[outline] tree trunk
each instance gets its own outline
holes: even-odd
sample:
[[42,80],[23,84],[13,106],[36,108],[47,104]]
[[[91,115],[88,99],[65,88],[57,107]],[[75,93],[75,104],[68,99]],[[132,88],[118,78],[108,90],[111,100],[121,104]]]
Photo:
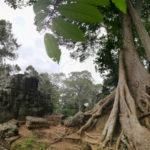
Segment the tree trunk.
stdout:
[[117,88],[113,91],[111,95],[100,101],[93,110],[84,115],[91,115],[91,117],[88,121],[79,131],[80,135],[84,135],[88,129],[92,127],[96,129],[98,121],[101,117],[104,111],[108,111],[108,106],[112,105],[111,109],[112,108],[109,116],[102,133],[103,146],[107,146],[111,141],[114,135],[114,131],[118,123],[119,119],[122,132],[119,137],[115,148],[121,150],[121,142],[125,144],[128,149],[135,150],[150,150],[150,132],[148,129],[150,126],[149,117],[144,118],[140,123],[139,117],[150,112],[150,76],[145,69],[138,56],[135,48],[134,41],[132,33],[132,25],[130,16],[127,14],[122,14],[122,22],[123,48],[120,53],[119,66],[119,80]]
[[128,0],[127,3],[130,15],[131,15],[133,22],[135,25],[137,31],[141,40],[141,42],[144,48],[149,61],[150,61],[150,38],[147,31],[146,30],[142,22],[141,21],[140,17],[139,17],[137,12],[136,11],[133,7],[130,1]]
[[[150,108],[150,104],[149,99],[150,97],[148,92],[147,94],[147,88],[149,88],[150,84],[150,77],[146,70],[145,69],[142,63],[141,63],[136,51],[133,39],[132,30],[132,26],[130,18],[128,15],[123,15],[122,27],[123,29],[123,43],[124,55],[120,61],[120,71],[119,76],[120,80],[123,80],[122,85],[126,86],[123,92],[123,93],[120,97],[120,121],[124,135],[128,137],[130,145],[131,145],[132,149],[141,150],[149,150],[150,148],[150,132],[146,128],[142,126],[138,120],[138,116],[137,114],[145,113],[149,112]],[[150,128],[149,124],[149,121],[146,117],[145,123],[146,127]],[[121,79],[122,73],[125,76],[124,79]],[[125,71],[124,73],[122,72]]]

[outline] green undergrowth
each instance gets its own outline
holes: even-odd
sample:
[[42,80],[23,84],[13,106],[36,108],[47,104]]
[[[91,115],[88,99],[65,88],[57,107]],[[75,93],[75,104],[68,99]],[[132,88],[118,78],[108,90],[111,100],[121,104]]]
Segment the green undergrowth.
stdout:
[[48,143],[44,142],[41,142],[34,138],[22,138],[18,140],[12,144],[11,149],[12,150],[46,150],[48,147]]

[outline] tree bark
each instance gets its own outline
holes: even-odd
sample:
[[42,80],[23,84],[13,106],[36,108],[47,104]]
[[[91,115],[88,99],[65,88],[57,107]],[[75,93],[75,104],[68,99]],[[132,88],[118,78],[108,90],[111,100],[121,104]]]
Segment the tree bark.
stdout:
[[150,38],[147,31],[146,30],[142,22],[141,21],[140,17],[139,17],[137,12],[136,11],[133,7],[130,1],[128,0],[127,3],[129,12],[132,18],[133,22],[135,25],[137,31],[141,40],[142,44],[144,48],[149,61],[150,61]]
[[[132,31],[132,24],[130,16],[127,14],[122,14],[122,25],[123,47],[120,52],[119,65],[119,80],[118,85],[115,91],[109,96],[102,100],[102,103],[99,102],[97,106],[91,112],[92,115],[88,122],[80,129],[79,133],[84,133],[84,131],[88,131],[88,129],[94,126],[96,127],[97,122],[100,118],[102,114],[102,110],[107,109],[108,105],[113,103],[112,109],[109,116],[102,133],[103,146],[107,146],[111,141],[113,137],[115,130],[116,125],[117,127],[117,120],[121,121],[120,122],[122,132],[121,133],[121,137],[119,137],[119,141],[122,139],[122,142],[125,143],[128,149],[137,150],[150,150],[150,131],[147,129],[150,128],[150,123],[149,118],[144,118],[143,123],[145,127],[142,125],[138,118],[143,114],[149,113],[150,111],[150,75],[149,75],[141,62],[136,50],[134,43],[134,39]],[[119,147],[119,143],[121,143],[117,141],[117,150]],[[124,139],[121,138],[124,136]]]
[[[148,113],[150,104],[148,96],[146,92],[146,87],[150,85],[150,77],[140,60],[137,54],[134,43],[132,32],[132,26],[130,18],[128,15],[123,15],[122,27],[123,31],[123,44],[124,54],[120,60],[120,70],[119,77],[122,82],[121,84],[125,86],[124,92],[121,94],[120,99],[120,121],[124,135],[128,137],[129,142],[133,150],[149,150],[150,148],[150,134],[149,130],[142,126],[138,120],[137,113],[137,111],[141,111],[139,113],[143,111]],[[147,105],[142,106],[143,101]],[[123,78],[122,74],[125,74]],[[148,128],[149,124],[147,124]]]

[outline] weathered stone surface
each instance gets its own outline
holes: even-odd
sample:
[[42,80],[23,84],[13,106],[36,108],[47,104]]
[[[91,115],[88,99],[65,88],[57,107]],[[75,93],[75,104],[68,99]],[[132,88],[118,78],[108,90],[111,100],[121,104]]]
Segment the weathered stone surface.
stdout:
[[17,120],[11,120],[11,121],[1,124],[0,125],[0,150],[10,150],[10,147],[11,143],[20,137],[18,134],[18,124]]
[[0,140],[0,150],[10,150],[10,144],[7,142],[1,139]]
[[47,120],[43,118],[37,117],[27,116],[26,119],[26,125],[28,129],[32,129],[43,128],[49,128],[49,124]]
[[18,75],[8,76],[10,77],[1,76],[0,79],[0,122],[5,122],[13,118],[19,119],[24,118],[24,117],[29,115],[36,116],[41,116],[52,112],[52,103],[50,97],[50,95],[45,95],[45,94],[38,91],[38,80],[36,77],[32,77],[22,74],[16,74]]
[[67,117],[69,118],[65,119],[64,124],[65,126],[70,127],[79,126],[83,124],[85,120],[84,119],[84,113],[82,112],[78,112],[75,116],[71,117]]
[[8,122],[6,123],[0,124],[0,138],[3,139],[11,137],[19,135],[18,134],[18,127],[15,122]]
[[48,120],[49,124],[53,126],[55,126],[59,124],[61,124],[62,118],[63,120],[63,115],[61,114],[54,114],[50,115],[47,115],[43,117],[47,120]]

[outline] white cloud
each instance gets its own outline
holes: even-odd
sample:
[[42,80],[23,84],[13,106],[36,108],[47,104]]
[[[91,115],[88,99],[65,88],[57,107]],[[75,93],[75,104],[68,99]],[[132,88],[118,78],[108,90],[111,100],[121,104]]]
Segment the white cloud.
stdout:
[[20,65],[23,70],[29,65],[33,65],[39,72],[50,72],[48,73],[61,72],[68,73],[74,71],[78,71],[87,70],[91,72],[94,78],[98,83],[103,81],[102,80],[97,72],[96,74],[94,67],[93,60],[91,59],[86,60],[84,63],[80,63],[76,61],[71,59],[69,56],[69,52],[65,49],[62,50],[62,55],[61,60],[59,65],[51,60],[47,55],[45,49],[43,41],[43,35],[39,34],[36,30],[36,26],[34,26],[34,14],[32,8],[33,7],[29,7],[21,9],[14,10],[7,6],[4,2],[0,1],[0,9],[1,11],[0,15],[0,19],[4,19],[10,21],[12,24],[13,28],[13,32],[19,43],[20,44],[22,45],[20,49],[19,50],[19,58],[14,62],[12,63],[16,63]]

